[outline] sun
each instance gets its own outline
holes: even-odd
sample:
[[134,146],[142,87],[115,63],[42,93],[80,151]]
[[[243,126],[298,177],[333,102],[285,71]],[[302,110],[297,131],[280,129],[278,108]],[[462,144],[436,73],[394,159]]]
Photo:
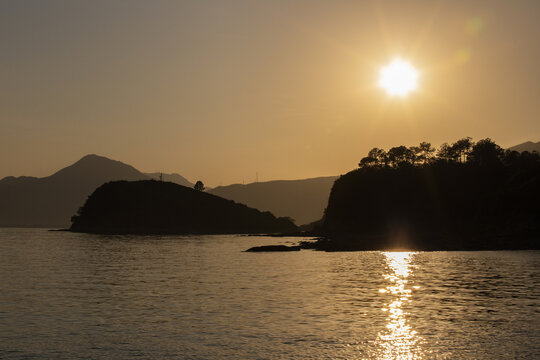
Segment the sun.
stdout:
[[393,96],[404,97],[417,88],[419,73],[410,63],[401,59],[395,59],[380,70],[379,82],[379,86],[385,90],[389,95]]

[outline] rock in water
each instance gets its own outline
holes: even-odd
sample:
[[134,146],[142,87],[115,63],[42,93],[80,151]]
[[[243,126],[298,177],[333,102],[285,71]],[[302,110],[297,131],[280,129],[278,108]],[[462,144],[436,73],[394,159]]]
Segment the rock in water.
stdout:
[[253,247],[245,251],[248,252],[281,252],[294,251],[298,251],[300,250],[300,246],[296,246],[276,245],[268,245],[264,246],[259,246]]

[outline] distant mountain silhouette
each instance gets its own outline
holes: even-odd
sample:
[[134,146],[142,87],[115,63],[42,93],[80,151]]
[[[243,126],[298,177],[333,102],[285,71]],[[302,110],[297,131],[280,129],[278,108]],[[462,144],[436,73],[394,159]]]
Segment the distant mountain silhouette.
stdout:
[[148,180],[132,182],[124,181],[109,182],[99,187],[88,199],[77,215],[72,218],[71,231],[107,234],[222,234],[245,233],[271,233],[296,231],[297,227],[288,218],[277,218],[269,212],[264,212],[200,191],[169,182]]
[[6,177],[0,181],[0,226],[20,226],[69,227],[69,220],[89,195],[99,186],[106,182],[113,180],[138,180],[150,178],[129,165],[100,156],[94,155],[87,155],[72,165],[61,170],[50,176],[42,178],[28,177]]
[[274,181],[253,183],[245,185],[237,184],[226,186],[220,186],[210,190],[208,192],[258,209],[270,211],[277,216],[284,216],[293,218],[297,225],[307,224],[321,219],[323,215],[333,183],[338,178],[335,176],[296,180],[278,180]]
[[531,152],[535,151],[540,153],[540,141],[536,143],[529,141],[523,143],[509,148],[509,150],[511,150],[521,152],[526,151]]
[[164,181],[171,182],[184,186],[193,188],[194,184],[195,183],[192,183],[182,176],[176,173],[168,174],[156,172],[152,173],[144,173],[144,174],[152,179],[157,180],[161,179],[160,178],[161,173]]
[[[0,180],[0,226],[41,227],[68,227],[70,218],[96,188],[106,182],[117,180],[136,180],[159,179],[160,173],[144,173],[127,164],[96,155],[87,155],[72,165],[60,170],[51,176],[40,178],[23,176],[19,177],[10,176]],[[207,192],[265,211],[270,211],[278,216],[294,218],[299,225],[318,220],[322,217],[333,182],[338,177],[322,177],[302,180],[281,180],[243,185],[220,186],[214,189],[207,189]],[[163,174],[163,180],[189,187],[193,187],[192,183],[180,175],[175,174]]]

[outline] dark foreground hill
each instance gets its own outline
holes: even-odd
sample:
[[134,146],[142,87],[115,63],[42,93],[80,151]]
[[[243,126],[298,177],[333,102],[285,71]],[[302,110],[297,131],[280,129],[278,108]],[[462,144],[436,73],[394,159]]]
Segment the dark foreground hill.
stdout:
[[446,250],[519,249],[540,249],[540,157],[536,154],[504,151],[488,139],[482,140],[476,144],[466,141],[442,148],[436,156],[429,154],[435,150],[425,147],[428,151],[398,147],[386,152],[375,148],[360,164],[360,168],[345,175],[336,181],[331,193],[322,229],[333,241],[320,242],[319,247],[331,250],[390,249]]
[[132,182],[122,181],[106,183],[97,189],[88,199],[77,215],[72,218],[71,230],[77,232],[112,234],[215,234],[292,232],[298,229],[288,218],[277,218],[269,212],[264,212],[206,193],[172,183],[149,180]]
[[270,211],[278,216],[284,216],[293,218],[298,225],[305,224],[321,219],[328,201],[329,194],[332,186],[337,177],[333,176],[296,180],[280,180],[247,184],[246,185],[238,184],[216,187],[208,192],[261,210]]

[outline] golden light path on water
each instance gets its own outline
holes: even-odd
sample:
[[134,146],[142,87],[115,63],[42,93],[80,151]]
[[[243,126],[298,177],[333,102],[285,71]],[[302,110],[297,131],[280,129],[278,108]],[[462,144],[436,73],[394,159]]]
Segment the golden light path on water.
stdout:
[[422,359],[421,346],[422,339],[417,334],[409,325],[404,307],[407,302],[411,301],[412,292],[412,288],[408,286],[408,278],[411,273],[411,263],[414,253],[410,252],[384,252],[389,271],[384,277],[389,283],[387,287],[378,291],[387,294],[391,296],[390,301],[384,304],[382,310],[388,313],[386,329],[380,332],[377,340],[380,350],[378,358],[383,359],[397,359],[401,360],[410,359]]

